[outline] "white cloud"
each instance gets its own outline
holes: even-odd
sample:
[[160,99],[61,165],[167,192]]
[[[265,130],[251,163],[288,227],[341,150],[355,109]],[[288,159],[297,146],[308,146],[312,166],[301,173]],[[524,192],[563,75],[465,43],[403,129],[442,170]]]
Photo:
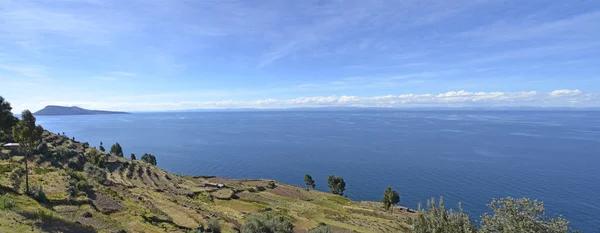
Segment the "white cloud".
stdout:
[[400,108],[423,107],[494,107],[513,106],[568,107],[600,107],[600,95],[596,93],[585,93],[579,90],[557,90],[549,92],[526,91],[520,92],[472,92],[461,90],[435,94],[404,94],[366,97],[352,96],[324,96],[302,97],[287,99],[275,99],[271,98],[251,101],[228,100],[220,101],[200,101],[164,102],[127,102],[109,101],[103,102],[91,101],[87,102],[51,101],[41,102],[42,105],[54,105],[77,106],[95,109],[134,111],[155,111],[170,110],[203,109],[248,108],[269,109],[307,107],[379,107]]

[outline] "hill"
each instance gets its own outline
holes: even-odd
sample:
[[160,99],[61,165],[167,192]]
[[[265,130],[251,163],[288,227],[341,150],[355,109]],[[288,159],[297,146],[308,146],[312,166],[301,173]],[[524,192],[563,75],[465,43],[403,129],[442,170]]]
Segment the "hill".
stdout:
[[[100,152],[86,143],[77,142],[65,136],[45,131],[42,136],[46,147],[39,147],[29,161],[31,186],[40,186],[49,200],[40,202],[26,195],[19,189],[14,189],[10,178],[13,172],[23,167],[23,157],[15,151],[0,150],[0,199],[8,200],[14,204],[10,209],[0,200],[0,232],[201,232],[192,230],[208,226],[216,221],[221,227],[221,232],[230,233],[238,232],[250,216],[262,214],[274,214],[284,216],[292,221],[295,232],[305,233],[321,224],[328,224],[334,233],[367,232],[408,232],[411,213],[397,206],[391,214],[384,210],[379,202],[354,202],[341,196],[317,191],[308,191],[304,188],[271,180],[255,179],[233,179],[205,176],[192,177],[170,173],[143,161],[128,159]],[[102,159],[100,170],[90,172],[89,168],[98,152]],[[202,173],[202,164],[198,164],[198,173]],[[70,195],[75,186],[75,197]],[[104,174],[103,178],[98,178],[98,174]],[[326,186],[323,181],[316,184]]]
[[82,108],[75,106],[70,107],[49,105],[42,109],[34,113],[34,115],[88,115],[111,114],[129,114],[125,112],[108,111],[98,110],[90,110]]

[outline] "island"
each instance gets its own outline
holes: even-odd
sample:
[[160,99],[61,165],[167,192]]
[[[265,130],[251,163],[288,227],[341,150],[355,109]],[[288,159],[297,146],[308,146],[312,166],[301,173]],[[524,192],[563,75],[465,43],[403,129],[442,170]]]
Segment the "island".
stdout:
[[111,111],[97,110],[90,110],[82,108],[75,106],[70,107],[64,106],[58,106],[50,105],[34,113],[34,115],[41,115],[39,116],[46,115],[89,115],[112,114],[130,114],[126,112]]

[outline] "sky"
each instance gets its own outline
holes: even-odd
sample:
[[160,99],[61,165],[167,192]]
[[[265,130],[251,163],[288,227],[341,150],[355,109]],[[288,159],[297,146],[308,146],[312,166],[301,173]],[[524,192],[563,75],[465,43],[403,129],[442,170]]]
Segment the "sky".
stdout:
[[0,0],[0,94],[12,104],[14,112],[40,109],[47,105],[63,105],[105,110],[150,111],[217,108],[278,108],[335,106],[358,107],[450,107],[475,106],[600,107],[600,0],[530,0],[526,1],[466,0],[404,0],[400,1],[374,0],[239,1],[229,0]]

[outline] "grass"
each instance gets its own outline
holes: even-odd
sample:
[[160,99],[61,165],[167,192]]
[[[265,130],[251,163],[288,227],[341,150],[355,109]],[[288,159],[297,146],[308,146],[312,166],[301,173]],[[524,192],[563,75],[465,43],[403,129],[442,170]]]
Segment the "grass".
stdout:
[[[410,216],[405,212],[388,215],[381,209],[381,203],[356,203],[344,197],[316,191],[307,191],[303,188],[276,182],[277,189],[269,189],[269,180],[239,180],[204,177],[193,177],[171,174],[159,168],[137,161],[120,159],[108,173],[109,186],[94,183],[94,191],[110,196],[124,208],[109,214],[100,213],[86,203],[77,204],[65,202],[67,187],[75,181],[86,180],[91,181],[84,173],[60,168],[49,168],[44,164],[31,166],[30,185],[41,186],[52,202],[44,206],[27,196],[8,194],[0,196],[0,232],[81,232],[64,230],[61,225],[88,232],[91,225],[97,232],[116,232],[122,229],[128,232],[148,232],[183,231],[208,224],[207,219],[217,219],[224,233],[232,233],[243,224],[248,216],[263,213],[267,213],[285,216],[291,219],[299,232],[305,232],[323,223],[352,232],[408,232],[407,220]],[[7,174],[20,165],[8,160],[0,160],[0,184],[8,186],[9,182]],[[229,188],[218,189],[199,186],[204,181],[223,183]],[[70,145],[70,139],[49,144],[51,150]],[[86,211],[92,213],[91,217],[82,217],[81,214]],[[141,167],[143,172],[142,178],[137,173]],[[143,218],[147,215],[151,215],[156,218]],[[89,198],[94,198],[93,192],[90,192]],[[124,167],[125,162],[129,163],[129,167]],[[234,192],[249,190],[238,194]]]

